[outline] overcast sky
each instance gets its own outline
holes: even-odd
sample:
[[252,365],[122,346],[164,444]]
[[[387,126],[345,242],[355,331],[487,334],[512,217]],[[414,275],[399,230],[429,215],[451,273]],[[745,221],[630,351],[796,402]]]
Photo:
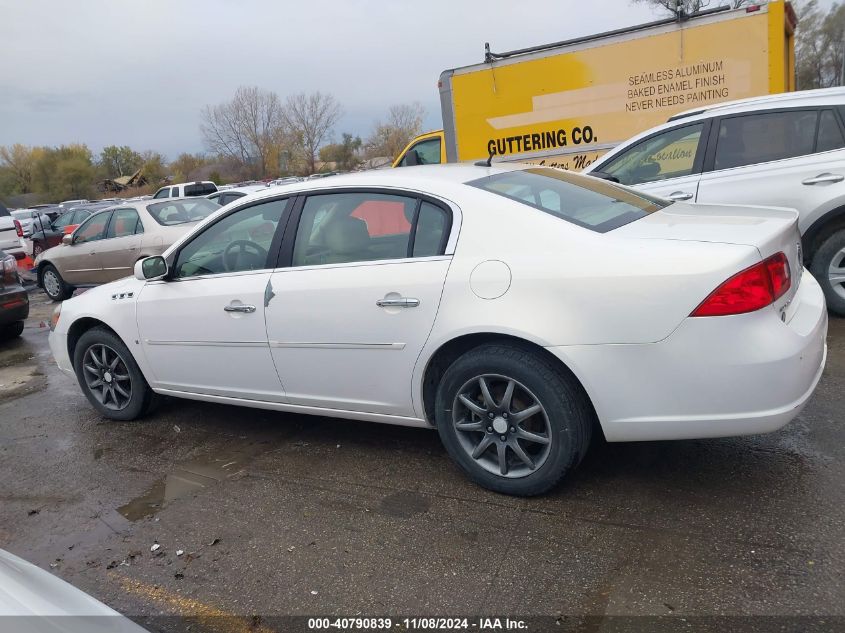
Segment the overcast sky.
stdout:
[[509,50],[617,28],[651,20],[658,14],[626,0],[378,0],[320,0],[308,2],[233,0],[0,0],[0,144],[57,145],[81,141],[97,152],[105,145],[129,145],[137,150],[155,149],[171,160],[182,151],[202,151],[198,114],[203,106],[228,100],[239,85],[253,85],[285,95],[318,90],[333,93],[343,105],[345,113],[335,130],[335,137],[346,131],[364,136],[391,104],[419,101],[427,109],[426,128],[441,128],[436,82],[443,69],[481,62],[485,40],[496,51]]

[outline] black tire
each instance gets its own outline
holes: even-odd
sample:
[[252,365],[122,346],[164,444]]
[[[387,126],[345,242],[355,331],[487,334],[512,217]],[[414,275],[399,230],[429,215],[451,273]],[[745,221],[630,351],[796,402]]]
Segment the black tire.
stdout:
[[[508,495],[529,496],[542,494],[557,485],[567,473],[578,465],[589,447],[592,432],[593,412],[586,394],[573,376],[537,352],[519,346],[505,343],[491,343],[476,348],[464,354],[449,367],[441,379],[435,398],[435,419],[441,439],[449,454],[470,479],[485,488]],[[457,396],[479,376],[491,383],[490,393],[501,405],[506,399],[508,384],[513,381],[512,396],[522,389],[526,403],[532,397],[541,408],[539,416],[545,429],[540,436],[550,440],[546,446],[521,443],[521,449],[534,446],[544,453],[528,454],[532,461],[542,458],[533,468],[518,460],[515,451],[507,443],[521,438],[520,421],[506,431],[489,432],[493,423],[484,422],[484,430],[458,431],[455,418],[468,419],[473,426],[490,414],[472,413],[469,408],[459,411],[462,406]],[[506,456],[504,462],[514,464],[518,468],[504,467],[510,476],[489,470],[491,458],[501,466],[500,449]],[[474,458],[468,448],[478,437],[479,445],[493,439],[478,459]],[[521,412],[508,405],[513,421]],[[501,417],[507,418],[500,408],[495,420],[502,424]],[[503,385],[496,395],[496,380]],[[483,399],[474,402],[483,406]],[[519,468],[526,472],[519,475]]]
[[[41,285],[48,297],[54,301],[61,301],[70,298],[74,292],[74,288],[65,282],[53,264],[46,264],[40,272],[40,277]],[[55,276],[56,283],[55,286],[51,283],[45,277],[50,275]]]
[[[74,353],[73,364],[81,389],[94,408],[103,416],[115,420],[127,421],[137,419],[150,411],[156,400],[155,394],[149,386],[128,348],[112,331],[102,327],[96,327],[87,331],[79,338]],[[115,393],[112,388],[112,399],[101,400],[89,385],[86,375],[96,378],[96,374],[86,367],[98,369],[93,363],[85,362],[91,358],[85,358],[88,351],[102,349],[103,346],[112,351],[120,360],[113,372],[115,378],[107,378],[108,384],[117,383],[118,375],[128,375],[130,389],[124,405],[117,408],[118,404],[114,399]],[[126,369],[126,374],[122,374],[122,369]],[[101,391],[106,391],[109,387],[104,387]]]
[[825,239],[814,255],[810,267],[810,271],[823,289],[828,309],[838,316],[845,316],[845,284],[837,284],[839,293],[832,283],[829,274],[829,270],[835,258],[839,258],[845,248],[845,229],[840,229]]
[[9,340],[18,337],[23,333],[24,327],[24,321],[19,321],[7,325],[1,328],[0,329],[0,340]]
[[44,250],[40,243],[37,242],[33,244],[33,259],[37,258]]

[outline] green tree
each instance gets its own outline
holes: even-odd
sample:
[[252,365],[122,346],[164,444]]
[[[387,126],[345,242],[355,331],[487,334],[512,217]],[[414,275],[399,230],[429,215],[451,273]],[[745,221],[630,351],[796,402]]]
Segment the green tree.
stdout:
[[358,167],[362,161],[358,154],[362,147],[363,143],[361,138],[357,136],[353,137],[350,133],[343,133],[341,142],[339,143],[326,145],[320,149],[319,154],[320,160],[324,162],[334,162],[338,170],[345,171],[351,171]]
[[176,181],[188,181],[197,179],[195,172],[200,169],[210,164],[210,160],[201,154],[181,153],[174,161],[170,163],[169,168],[170,173]]
[[152,185],[157,185],[167,179],[168,175],[168,171],[165,158],[160,153],[147,150],[141,156],[143,161],[142,166],[142,173],[147,182]]
[[113,179],[122,176],[128,176],[132,174],[142,165],[143,161],[141,155],[127,146],[116,146],[112,145],[104,148],[101,153],[99,162],[102,172],[104,178]]
[[87,198],[93,194],[96,169],[90,149],[85,144],[74,144],[55,148],[42,148],[42,153],[33,166],[33,189],[42,194],[48,200],[56,202],[71,198]]

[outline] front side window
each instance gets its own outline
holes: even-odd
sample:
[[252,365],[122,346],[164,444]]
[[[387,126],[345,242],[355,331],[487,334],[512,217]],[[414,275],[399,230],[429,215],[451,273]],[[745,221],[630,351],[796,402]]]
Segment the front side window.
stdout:
[[273,265],[268,260],[272,242],[288,200],[274,200],[239,210],[221,219],[205,230],[189,242],[179,251],[174,268],[173,276],[177,278],[265,269]]
[[55,230],[61,230],[65,227],[69,225],[75,223],[71,220],[73,220],[74,216],[78,214],[78,210],[73,212],[67,212],[61,215],[53,221],[52,225]]
[[409,256],[410,238],[418,200],[412,197],[375,193],[348,193],[312,195],[308,197],[303,208],[296,236],[292,266],[303,266],[404,258]]
[[104,238],[111,212],[102,212],[93,215],[78,227],[74,233],[74,243],[82,243],[100,240]]
[[719,170],[807,155],[813,153],[814,149],[818,112],[811,110],[796,110],[790,111],[764,113],[726,118],[720,122],[716,148],[714,169]]
[[603,233],[631,222],[667,206],[670,202],[626,189],[605,181],[550,168],[534,168],[500,173],[466,183],[492,193],[529,206],[588,229]]
[[129,236],[138,233],[143,233],[143,227],[139,215],[135,209],[118,209],[113,212],[113,217],[108,229],[107,236],[108,238]]
[[692,174],[695,166],[695,159],[704,124],[700,123],[669,130],[645,139],[617,156],[597,170],[615,176],[621,184],[634,185],[680,177]]
[[189,200],[179,200],[149,204],[146,208],[155,221],[164,226],[169,226],[202,220],[221,207],[213,201],[202,198],[197,198]]
[[421,165],[432,164],[439,164],[441,161],[441,142],[439,138],[431,138],[433,139],[424,140],[417,143],[410,148],[400,163],[401,166],[409,166],[408,157],[412,152],[416,152],[417,158],[417,164]]
[[157,199],[169,197],[170,189],[169,187],[166,187],[159,190],[154,194],[153,198]]

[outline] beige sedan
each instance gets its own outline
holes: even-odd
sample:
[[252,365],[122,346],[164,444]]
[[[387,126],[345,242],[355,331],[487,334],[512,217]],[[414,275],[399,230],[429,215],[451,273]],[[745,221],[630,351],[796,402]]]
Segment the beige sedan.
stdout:
[[70,297],[76,288],[96,285],[118,279],[132,274],[135,262],[142,258],[160,254],[195,225],[220,207],[209,199],[193,197],[160,201],[149,200],[119,205],[96,213],[83,222],[72,234],[64,237],[62,244],[45,251],[36,259],[37,281],[51,299],[58,301]]

